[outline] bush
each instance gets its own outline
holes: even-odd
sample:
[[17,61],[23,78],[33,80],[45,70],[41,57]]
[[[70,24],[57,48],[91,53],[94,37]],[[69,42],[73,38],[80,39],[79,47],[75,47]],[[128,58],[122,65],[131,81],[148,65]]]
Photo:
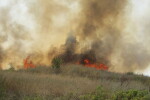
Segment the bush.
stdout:
[[[113,97],[113,100],[150,100],[150,99],[148,96],[148,91],[144,91],[132,90],[128,90],[130,91],[125,91],[116,93]],[[149,99],[147,99],[148,97]]]
[[147,95],[142,98],[142,100],[150,100],[150,94]]
[[52,61],[52,68],[57,69],[59,69],[62,64],[62,59],[58,57],[55,57]]
[[128,72],[125,74],[130,75],[134,75],[134,73],[132,72]]
[[81,96],[80,99],[83,100],[108,100],[108,93],[101,88],[103,87],[98,87],[95,92],[85,95]]
[[85,95],[80,96],[80,100],[150,100],[150,94],[148,91],[140,90],[142,91],[138,90],[133,90],[123,91],[115,93],[114,92],[114,96],[113,94],[111,98],[111,95],[106,91],[105,91],[100,87],[98,87],[95,92],[90,93]]
[[55,57],[52,61],[52,67],[54,70],[53,69],[54,73],[56,73],[57,74],[61,72],[60,68],[62,64],[62,59],[57,57]]

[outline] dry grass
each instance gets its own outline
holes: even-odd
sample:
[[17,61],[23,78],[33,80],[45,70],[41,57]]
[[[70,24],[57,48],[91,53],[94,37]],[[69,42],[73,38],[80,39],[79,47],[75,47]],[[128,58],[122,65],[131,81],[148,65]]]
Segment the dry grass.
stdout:
[[[73,97],[78,97],[75,99],[79,99],[80,95],[82,95],[93,92],[98,86],[102,86],[105,90],[111,93],[118,91],[125,90],[135,89],[138,90],[145,90],[149,88],[149,86],[150,78],[142,76],[113,73],[112,72],[100,71],[97,70],[92,68],[85,68],[84,66],[74,65],[64,65],[66,66],[62,66],[61,71],[59,74],[55,74],[55,72],[50,68],[41,67],[34,69],[15,71],[1,71],[0,74],[5,80],[6,95],[8,95],[5,100],[9,100],[11,97],[11,100],[54,100],[52,99],[65,100],[69,100],[70,96]],[[123,84],[121,80],[122,77],[126,77],[127,80],[123,81]],[[29,99],[29,97],[37,97],[37,99]],[[65,99],[63,98],[66,97]]]
[[52,75],[39,74],[23,73],[8,72],[4,74],[5,79],[6,77],[6,82],[10,89],[15,90],[13,89],[19,90],[19,93],[24,94],[31,95],[29,94],[47,95],[52,94],[50,95],[62,96],[64,95],[72,92],[80,94],[83,93],[88,93],[92,90],[93,90],[98,86],[100,82],[87,79],[88,78],[72,77],[68,76]]

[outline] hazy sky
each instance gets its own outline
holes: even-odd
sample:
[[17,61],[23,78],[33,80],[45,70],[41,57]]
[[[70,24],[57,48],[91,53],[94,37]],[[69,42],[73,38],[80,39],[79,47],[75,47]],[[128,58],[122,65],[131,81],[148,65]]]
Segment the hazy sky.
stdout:
[[[150,16],[149,18],[150,14],[150,5],[149,7],[150,3],[150,0],[131,0],[133,4],[133,11],[131,13],[132,18],[135,23],[136,26],[137,24],[138,29],[138,33],[137,35],[139,40],[140,38],[142,42],[146,43],[147,46],[149,46],[148,44],[150,44],[150,39],[149,35],[145,36],[147,35],[145,34],[150,34],[149,31],[149,29],[145,27],[149,27],[150,23]],[[150,76],[150,65],[149,68],[148,68],[144,71],[144,75],[145,74]],[[150,48],[150,47],[147,47],[149,48]],[[146,33],[143,33],[144,32]]]

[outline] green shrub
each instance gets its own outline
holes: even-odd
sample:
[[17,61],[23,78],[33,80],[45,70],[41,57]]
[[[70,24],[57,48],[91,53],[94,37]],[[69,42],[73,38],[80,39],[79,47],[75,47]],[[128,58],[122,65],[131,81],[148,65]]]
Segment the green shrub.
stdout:
[[[129,91],[122,91],[122,92],[119,92],[115,94],[113,97],[113,100],[147,100],[146,98],[149,98],[147,96],[148,95],[148,91],[129,90]],[[144,99],[145,98],[145,99]],[[149,99],[150,100],[150,99]]]
[[125,74],[130,75],[134,75],[134,73],[132,72],[128,72]]
[[52,61],[52,67],[55,74],[57,74],[61,72],[61,69],[60,68],[62,64],[62,59],[58,57],[55,57]]
[[58,57],[54,57],[56,58],[53,58],[52,63],[52,68],[57,69],[59,69],[62,64],[62,59]]
[[95,92],[85,95],[81,96],[80,99],[83,100],[108,100],[108,93],[101,88],[103,87],[98,87]]
[[143,100],[150,100],[150,92],[149,94],[144,96],[142,99]]

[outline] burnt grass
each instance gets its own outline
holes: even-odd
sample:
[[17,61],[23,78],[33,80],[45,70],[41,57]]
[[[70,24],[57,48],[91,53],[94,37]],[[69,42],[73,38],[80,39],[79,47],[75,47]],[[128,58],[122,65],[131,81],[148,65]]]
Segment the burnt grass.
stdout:
[[[0,71],[0,100],[150,100],[149,98],[147,99],[141,99],[146,95],[150,94],[150,78],[142,75],[136,75],[131,72],[122,74],[120,73],[116,73],[98,70],[97,70],[93,68],[88,68],[80,65],[76,65],[68,64],[69,65],[64,65],[58,70],[51,67],[39,67],[31,69],[24,70],[20,70],[16,71],[11,69],[11,70]],[[118,92],[123,94],[118,94],[121,95],[127,93],[131,93],[130,98],[124,99],[116,99],[120,97],[117,94]],[[132,95],[132,93],[138,93],[143,97],[135,97],[138,99],[132,99],[137,95]],[[100,88],[98,87],[102,88],[100,90],[96,90]],[[140,91],[144,91],[146,92],[139,92]],[[130,92],[126,92],[126,91],[130,91]],[[142,93],[145,94],[141,95]]]

